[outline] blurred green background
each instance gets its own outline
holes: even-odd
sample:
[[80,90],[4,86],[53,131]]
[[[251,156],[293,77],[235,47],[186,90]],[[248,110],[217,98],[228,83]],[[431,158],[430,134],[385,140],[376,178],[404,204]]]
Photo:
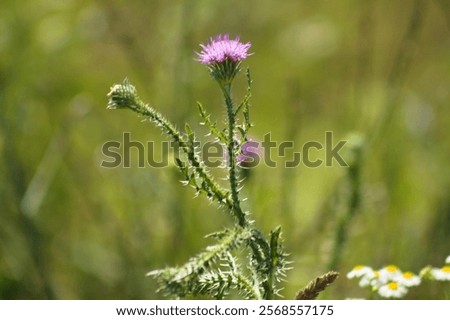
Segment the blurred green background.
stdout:
[[[141,97],[180,126],[186,121],[201,133],[207,133],[200,125],[195,104],[198,99],[221,123],[225,113],[217,86],[210,78],[206,68],[194,60],[198,45],[217,33],[239,34],[244,42],[251,41],[254,54],[243,65],[251,67],[254,82],[252,104],[253,138],[260,139],[269,131],[275,141],[294,140],[297,152],[306,141],[324,141],[325,131],[333,131],[336,141],[355,133],[365,139],[359,186],[360,201],[347,230],[347,239],[336,267],[343,275],[322,298],[335,299],[367,296],[355,281],[346,280],[345,275],[355,264],[366,264],[378,268],[393,262],[403,269],[417,272],[428,263],[440,267],[450,252],[450,130],[450,2],[446,0],[359,1],[353,0],[330,1],[316,0],[292,1],[219,1],[21,0],[3,0],[0,6],[0,286],[0,299],[154,299],[163,297],[155,293],[156,283],[144,276],[148,270],[183,263],[209,243],[203,235],[230,225],[228,217],[202,197],[193,198],[194,192],[177,182],[180,178],[175,168],[138,168],[134,160],[131,168],[101,169],[101,145],[110,140],[121,140],[123,132],[130,132],[133,140],[158,142],[165,139],[158,130],[127,111],[106,111],[108,88],[127,77],[136,85]],[[262,165],[252,170],[243,192],[258,227],[266,233],[280,223],[294,269],[289,272],[283,293],[287,299],[314,277],[328,270],[337,226],[349,203],[348,170],[335,165],[331,167],[268,168]],[[411,291],[407,298],[443,299],[442,288],[434,282]],[[235,85],[237,99],[245,92],[245,77],[241,75]]]

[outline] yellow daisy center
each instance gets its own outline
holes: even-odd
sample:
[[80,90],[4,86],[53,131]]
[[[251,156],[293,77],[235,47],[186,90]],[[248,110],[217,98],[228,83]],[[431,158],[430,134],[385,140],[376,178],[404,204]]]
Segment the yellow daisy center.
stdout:
[[362,265],[358,265],[354,267],[354,270],[360,270],[364,268],[366,266]]
[[398,268],[396,266],[392,265],[388,265],[385,269],[389,272],[393,273],[394,272],[398,271]]
[[414,274],[410,272],[405,272],[404,274],[403,272],[403,277],[407,279],[410,279],[414,277]]
[[391,290],[396,290],[398,289],[398,285],[397,282],[391,282],[388,284],[388,288]]
[[445,266],[441,268],[442,271],[446,273],[450,273],[450,266]]

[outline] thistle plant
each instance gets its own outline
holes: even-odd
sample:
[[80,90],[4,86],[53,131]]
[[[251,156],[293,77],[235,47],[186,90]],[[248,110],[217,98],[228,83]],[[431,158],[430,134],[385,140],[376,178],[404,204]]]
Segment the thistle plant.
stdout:
[[[272,299],[281,295],[281,284],[290,268],[283,244],[280,226],[275,227],[267,237],[255,227],[249,212],[243,208],[240,191],[242,187],[241,166],[247,159],[249,138],[248,133],[252,126],[250,119],[251,78],[249,69],[246,70],[247,84],[246,94],[239,103],[235,103],[232,94],[232,82],[242,70],[242,61],[249,56],[250,43],[242,43],[239,38],[232,39],[227,35],[219,35],[211,39],[207,44],[201,45],[201,50],[197,55],[197,59],[201,64],[206,65],[212,77],[218,84],[223,97],[226,110],[226,128],[220,128],[199,102],[197,105],[203,124],[214,138],[226,147],[226,156],[227,186],[220,185],[203,161],[196,144],[197,138],[190,126],[186,124],[183,132],[154,109],[139,98],[136,89],[127,79],[121,84],[114,85],[108,95],[108,109],[130,109],[159,127],[168,137],[180,147],[181,155],[175,162],[184,179],[183,184],[192,187],[198,195],[204,195],[231,218],[232,226],[206,236],[216,242],[190,258],[184,265],[151,271],[146,275],[156,279],[160,283],[159,291],[172,298],[204,296],[222,299],[234,292],[246,299]],[[328,285],[336,279],[338,273],[332,272],[314,280],[296,296],[300,299],[312,299]]]

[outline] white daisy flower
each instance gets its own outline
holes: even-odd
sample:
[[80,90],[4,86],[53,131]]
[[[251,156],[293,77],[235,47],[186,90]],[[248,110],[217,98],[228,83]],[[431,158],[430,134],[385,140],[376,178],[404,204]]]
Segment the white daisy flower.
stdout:
[[402,272],[401,271],[397,266],[393,265],[389,265],[379,270],[380,275],[380,279],[381,281],[386,283],[390,281],[395,281],[397,278],[402,276]]
[[388,298],[401,298],[405,296],[408,291],[407,288],[399,284],[398,282],[393,281],[386,284],[384,285],[379,288],[378,293],[381,297]]
[[354,278],[360,278],[368,274],[372,274],[373,272],[372,268],[362,265],[357,265],[347,274],[347,278],[351,279]]
[[434,279],[440,281],[450,281],[450,266],[445,266],[441,268],[432,268],[430,272]]
[[448,265],[450,265],[450,255],[446,258],[445,263]]
[[362,276],[359,282],[359,286],[362,287],[366,287],[371,286],[371,283],[372,281],[376,276],[375,272],[371,271],[373,272],[367,273]]
[[383,276],[379,271],[375,271],[374,273],[374,277],[372,278],[370,283],[372,287],[376,290],[382,286],[387,284],[389,281],[386,276]]
[[397,282],[401,285],[407,287],[417,286],[420,285],[421,281],[421,278],[413,273],[411,272],[403,272],[402,275],[397,278]]
[[372,287],[376,290],[382,285],[386,284],[387,282],[380,278],[380,273],[377,271],[371,271],[362,276],[359,282],[359,286],[362,287],[367,287],[371,286]]

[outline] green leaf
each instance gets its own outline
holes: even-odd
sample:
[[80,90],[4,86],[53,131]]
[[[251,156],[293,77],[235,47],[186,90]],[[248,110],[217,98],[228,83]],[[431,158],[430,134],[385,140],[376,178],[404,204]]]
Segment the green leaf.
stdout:
[[146,275],[157,278],[161,285],[159,289],[167,294],[182,297],[188,294],[194,293],[193,289],[198,281],[199,277],[206,272],[211,272],[213,266],[216,261],[223,258],[227,252],[229,252],[241,246],[247,240],[251,237],[251,233],[247,229],[237,228],[235,229],[225,231],[226,235],[217,244],[207,247],[206,250],[191,258],[187,263],[180,267],[151,271]]
[[210,133],[217,137],[222,143],[227,144],[227,139],[223,131],[219,131],[216,126],[216,122],[212,123],[210,119],[210,115],[207,115],[205,110],[200,102],[197,102],[197,106],[199,110],[199,112],[204,122],[202,124],[206,126],[209,129]]

